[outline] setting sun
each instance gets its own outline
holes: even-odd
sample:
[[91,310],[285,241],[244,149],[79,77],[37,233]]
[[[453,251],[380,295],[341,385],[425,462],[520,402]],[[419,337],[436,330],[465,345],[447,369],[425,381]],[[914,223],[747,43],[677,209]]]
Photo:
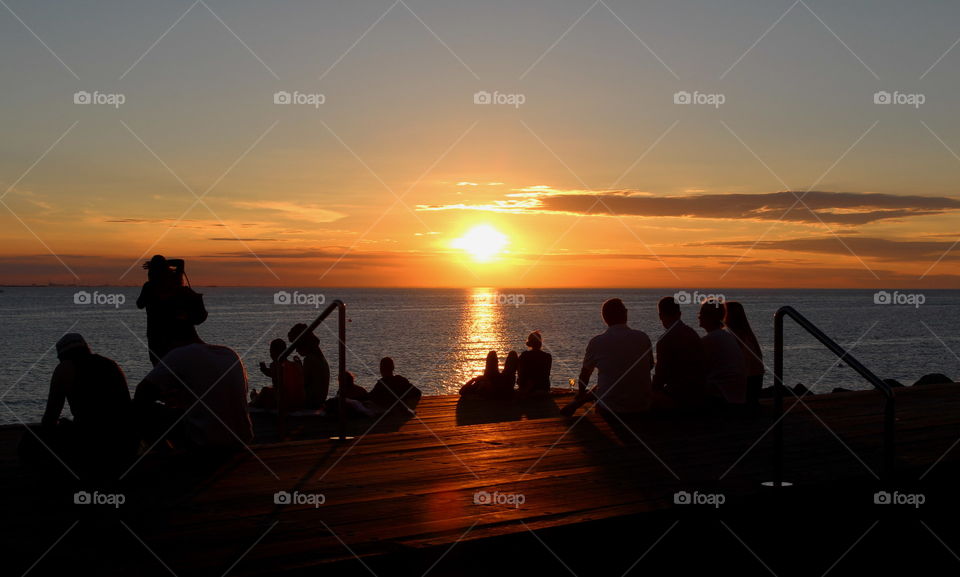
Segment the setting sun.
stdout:
[[510,243],[507,236],[492,226],[484,224],[473,227],[461,237],[454,240],[451,246],[466,252],[475,260],[479,262],[488,262],[504,251],[505,247]]

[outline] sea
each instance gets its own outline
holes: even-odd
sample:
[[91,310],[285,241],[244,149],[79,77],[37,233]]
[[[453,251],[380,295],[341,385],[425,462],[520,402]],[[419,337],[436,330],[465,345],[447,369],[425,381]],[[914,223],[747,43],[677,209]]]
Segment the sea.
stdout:
[[[522,289],[476,288],[472,289],[268,288],[194,287],[203,297],[210,316],[198,329],[204,341],[233,347],[242,357],[254,389],[269,383],[257,368],[260,361],[269,361],[269,341],[284,337],[294,323],[312,321],[328,305],[338,299],[346,303],[346,366],[368,390],[376,381],[380,357],[392,356],[398,371],[428,394],[455,394],[465,381],[482,372],[487,351],[497,350],[502,360],[510,350],[522,351],[529,332],[541,330],[545,349],[553,355],[552,385],[566,389],[577,374],[588,339],[604,330],[599,308],[604,300],[618,296],[628,305],[631,327],[646,331],[654,341],[665,331],[657,319],[656,304],[661,296],[676,294],[683,303],[683,320],[696,328],[697,301],[707,296],[742,302],[760,342],[768,369],[765,386],[772,384],[774,313],[781,306],[791,305],[880,377],[895,379],[909,386],[925,373],[943,373],[956,380],[960,375],[960,290],[814,290]],[[146,315],[134,305],[140,287],[0,287],[0,424],[38,422],[43,413],[51,375],[57,363],[54,344],[66,332],[82,333],[94,351],[115,360],[126,374],[131,392],[150,369],[145,337]],[[817,393],[828,393],[836,387],[865,390],[871,386],[789,318],[785,324],[785,384],[802,383]],[[337,364],[337,314],[333,314],[316,331],[332,368]]]

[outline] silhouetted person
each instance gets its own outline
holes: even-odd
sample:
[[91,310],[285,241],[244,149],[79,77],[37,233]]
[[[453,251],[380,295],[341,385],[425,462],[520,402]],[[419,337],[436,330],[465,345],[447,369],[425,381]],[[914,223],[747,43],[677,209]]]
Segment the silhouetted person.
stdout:
[[347,371],[339,381],[337,396],[341,395],[346,399],[351,399],[359,401],[366,401],[369,397],[369,392],[361,386],[356,384],[355,375],[351,372]]
[[395,364],[392,358],[384,357],[380,362],[379,368],[381,377],[374,386],[370,394],[370,401],[384,411],[407,408],[412,411],[419,401],[422,395],[421,391],[403,376],[394,374]]
[[481,390],[481,394],[489,398],[496,399],[508,399],[512,397],[516,383],[519,364],[519,357],[516,351],[510,351],[507,356],[504,362],[504,368],[497,378],[493,380],[487,391]]
[[[571,415],[581,406],[592,399],[601,410],[617,413],[637,413],[649,410],[654,405],[650,377],[652,362],[652,346],[649,338],[643,331],[630,328],[627,324],[628,310],[620,299],[614,298],[603,303],[601,311],[602,318],[608,327],[605,332],[592,338],[587,346],[578,382],[580,391],[575,399],[560,411],[566,415]],[[597,385],[589,392],[587,388],[594,369],[599,371]]]
[[[92,352],[83,337],[76,333],[67,333],[55,344],[59,362],[52,375],[45,411],[39,428],[34,427],[24,437],[21,444],[21,455],[27,462],[52,463],[58,458],[77,466],[94,468],[116,462],[129,455],[136,449],[138,440],[132,428],[131,401],[124,373],[114,361]],[[74,420],[60,419],[65,403],[69,405]]]
[[154,441],[167,431],[166,438],[175,445],[189,450],[222,449],[238,449],[253,439],[253,432],[247,409],[248,382],[246,370],[238,354],[229,347],[205,343],[191,326],[174,335],[174,347],[137,386],[134,399],[147,431],[148,440]]
[[552,355],[542,350],[542,336],[540,331],[533,331],[528,337],[525,345],[530,348],[520,354],[517,381],[518,395],[524,398],[533,396],[548,395],[550,390],[550,377],[552,362]]
[[[278,360],[280,356],[287,348],[286,342],[282,339],[274,339],[270,345],[271,364],[260,363],[260,371],[265,375],[271,378],[272,385],[262,388],[259,393],[251,393],[251,407],[280,410],[287,412],[304,409],[306,401],[303,380],[303,368],[300,362],[288,359]],[[282,373],[282,385],[279,381]],[[280,393],[278,398],[278,389]]]
[[488,352],[485,361],[485,368],[483,374],[477,377],[470,379],[460,390],[459,394],[462,396],[480,396],[484,390],[489,390],[494,387],[500,376],[499,365],[499,360],[495,349]]
[[702,404],[705,399],[704,383],[705,377],[705,362],[703,346],[700,338],[696,331],[682,321],[680,306],[675,302],[674,297],[668,296],[660,299],[658,303],[659,318],[666,331],[656,342],[656,362],[651,384],[654,390],[665,394],[679,406],[696,406]]
[[735,405],[743,405],[746,401],[747,375],[746,363],[737,338],[730,332],[723,328],[724,309],[721,302],[709,300],[702,303],[698,316],[700,326],[708,332],[701,338],[706,362],[706,393],[714,399]]
[[302,357],[303,371],[303,380],[306,399],[306,408],[315,409],[323,408],[329,392],[330,382],[330,367],[320,347],[320,341],[312,332],[308,332],[306,324],[300,323],[292,327],[288,333],[288,339],[291,343],[296,342],[296,351]]
[[195,326],[204,322],[208,316],[201,295],[193,291],[186,283],[183,259],[167,259],[161,255],[155,255],[142,266],[147,270],[148,279],[144,284],[136,302],[138,309],[147,309],[147,339],[151,363],[155,366],[159,360],[172,348],[173,335],[181,330],[181,325]]
[[747,372],[747,404],[756,405],[762,388],[765,370],[762,350],[747,318],[742,304],[736,301],[725,302],[725,312],[724,323],[729,331],[736,336],[746,362]]

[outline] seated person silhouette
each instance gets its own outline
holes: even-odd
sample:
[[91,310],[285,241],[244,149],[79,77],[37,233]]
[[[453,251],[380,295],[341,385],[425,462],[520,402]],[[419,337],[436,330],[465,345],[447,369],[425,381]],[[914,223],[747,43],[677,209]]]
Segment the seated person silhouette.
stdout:
[[704,379],[705,363],[703,345],[697,332],[681,320],[681,308],[675,301],[673,296],[662,297],[658,303],[658,312],[661,323],[666,330],[656,343],[656,362],[652,382],[653,391],[664,394],[677,406],[682,407],[701,406],[705,401]]
[[550,377],[552,362],[552,356],[542,350],[543,343],[540,331],[533,331],[528,337],[526,345],[530,349],[520,353],[517,379],[518,397],[525,398],[550,395]]
[[[305,407],[306,400],[303,382],[303,368],[299,362],[288,359],[278,361],[279,357],[287,348],[286,342],[282,339],[274,339],[270,345],[271,365],[260,362],[260,371],[271,378],[272,384],[263,388],[258,392],[251,392],[251,407],[289,412],[301,410]],[[279,389],[281,394],[276,394]]]
[[[630,328],[627,324],[628,310],[620,299],[614,298],[602,303],[601,316],[608,327],[605,332],[592,338],[587,346],[579,378],[579,392],[573,401],[561,409],[562,414],[570,416],[581,406],[591,401],[602,411],[620,414],[640,413],[650,410],[654,404],[650,378],[652,363],[652,346],[649,338],[643,331]],[[597,385],[591,390],[586,390],[594,370],[598,371]]]
[[707,300],[701,305],[698,317],[700,326],[707,332],[701,339],[703,346],[705,362],[705,379],[706,393],[713,403],[720,405],[744,405],[746,401],[747,379],[747,366],[737,338],[723,327],[724,309],[722,303],[714,300]]
[[296,343],[296,351],[302,359],[303,371],[303,380],[306,399],[305,403],[307,409],[319,409],[323,408],[329,393],[331,375],[329,365],[320,347],[320,340],[311,332],[307,331],[308,325],[301,323],[293,326],[288,333],[288,340],[292,343]]
[[395,368],[394,360],[390,357],[384,357],[380,362],[379,368],[381,377],[376,383],[370,393],[369,400],[384,412],[391,411],[406,411],[413,412],[422,395],[421,391],[403,376],[394,374]]
[[[55,344],[59,362],[53,373],[45,410],[39,427],[31,426],[22,440],[19,449],[21,458],[26,462],[53,466],[58,460],[83,469],[96,471],[122,461],[136,450],[139,440],[132,426],[131,401],[124,373],[113,360],[91,352],[83,336],[77,333],[67,333]],[[73,419],[60,418],[65,404],[69,404]]]
[[150,441],[157,442],[164,440],[173,446],[188,450],[238,450],[253,439],[253,432],[247,409],[248,382],[245,368],[238,354],[229,347],[205,343],[191,325],[175,336],[174,347],[138,385],[133,398]]
[[499,359],[495,350],[490,350],[487,355],[485,362],[485,368],[483,374],[477,377],[470,379],[466,384],[462,386],[459,392],[460,396],[481,397],[481,390],[490,390],[496,388],[496,383],[499,379],[500,374],[499,369]]

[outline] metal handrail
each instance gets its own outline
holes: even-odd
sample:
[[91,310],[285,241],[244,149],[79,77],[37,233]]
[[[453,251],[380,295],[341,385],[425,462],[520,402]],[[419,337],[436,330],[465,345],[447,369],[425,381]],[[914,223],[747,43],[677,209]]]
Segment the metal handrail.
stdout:
[[[346,372],[346,306],[344,302],[338,299],[330,303],[324,310],[304,331],[297,335],[276,361],[278,366],[290,356],[295,350],[297,345],[304,336],[310,333],[318,326],[336,309],[338,314],[338,387],[344,382],[343,378]],[[278,405],[278,427],[281,438],[285,433],[285,412],[281,402],[281,390],[283,383],[283,370],[279,369],[277,373],[277,389],[276,394]],[[339,436],[334,438],[340,440],[347,440],[346,433],[345,407],[344,403],[345,397],[338,389],[338,404]]]
[[892,477],[894,470],[894,461],[895,395],[891,386],[882,380],[858,361],[842,347],[791,306],[783,306],[777,310],[774,316],[775,333],[774,340],[774,407],[777,418],[774,431],[774,486],[783,485],[783,401],[782,396],[783,380],[783,319],[787,315],[830,350],[865,379],[885,396],[883,447],[884,452],[881,477],[885,479]]

